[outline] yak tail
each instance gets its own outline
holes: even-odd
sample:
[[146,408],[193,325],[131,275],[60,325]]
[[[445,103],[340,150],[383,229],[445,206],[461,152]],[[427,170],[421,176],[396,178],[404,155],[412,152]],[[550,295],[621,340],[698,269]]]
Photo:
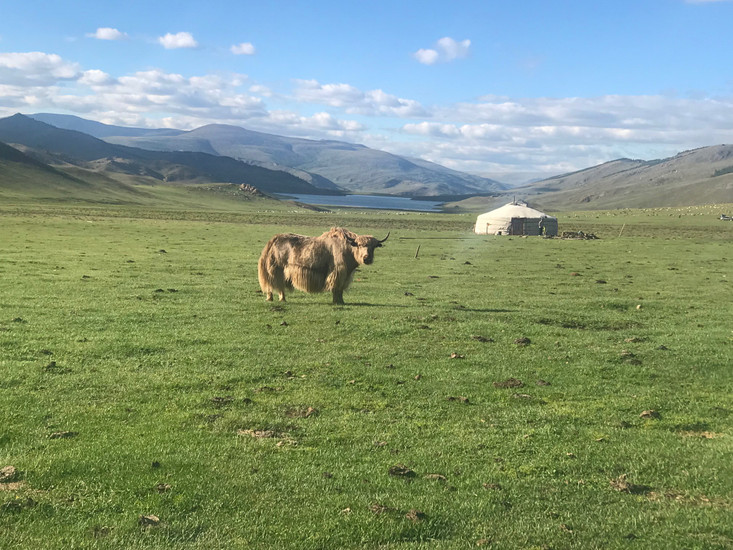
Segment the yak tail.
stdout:
[[273,288],[272,289],[271,278],[267,269],[267,261],[270,256],[270,251],[271,245],[269,242],[264,249],[259,259],[258,266],[258,277],[260,286],[263,293],[272,292]]
[[285,278],[283,267],[277,255],[277,247],[272,240],[266,244],[261,254],[258,265],[258,276],[259,282],[262,292],[266,294],[273,291],[282,292],[289,286]]

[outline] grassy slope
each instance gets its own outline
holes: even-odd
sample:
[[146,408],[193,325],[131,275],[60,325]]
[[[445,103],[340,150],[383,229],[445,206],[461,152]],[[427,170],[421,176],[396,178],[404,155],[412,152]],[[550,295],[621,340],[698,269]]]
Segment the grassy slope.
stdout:
[[[731,358],[730,246],[733,228],[704,209],[582,213],[559,219],[562,227],[599,232],[601,241],[575,241],[479,237],[469,234],[473,216],[383,213],[295,214],[262,210],[183,212],[127,208],[71,209],[46,205],[32,211],[27,207],[4,208],[0,220],[0,450],[0,466],[15,465],[17,486],[0,491],[0,547],[179,548],[568,548],[726,548],[733,544]],[[314,234],[336,223],[379,235],[393,233],[374,265],[358,271],[345,307],[331,307],[327,296],[294,294],[285,305],[264,303],[256,285],[256,259],[269,235],[282,229]],[[406,480],[388,473],[398,463],[416,473]],[[514,377],[523,381],[522,388],[497,388],[492,384]],[[140,527],[139,515],[158,515],[159,526]],[[625,474],[632,486],[618,492],[609,483]],[[254,438],[246,430],[269,431],[272,437]],[[661,418],[639,418],[648,409],[658,410]]]
[[21,208],[36,209],[40,207],[51,208],[62,205],[72,208],[76,205],[86,205],[93,208],[100,208],[104,205],[114,205],[143,210],[154,208],[166,210],[207,212],[212,211],[237,211],[258,209],[293,210],[292,204],[249,195],[228,184],[175,184],[167,185],[142,176],[111,172],[106,173],[83,169],[71,165],[53,167],[38,163],[16,151],[22,157],[20,162],[13,158],[0,158],[0,201],[6,205],[16,205]]

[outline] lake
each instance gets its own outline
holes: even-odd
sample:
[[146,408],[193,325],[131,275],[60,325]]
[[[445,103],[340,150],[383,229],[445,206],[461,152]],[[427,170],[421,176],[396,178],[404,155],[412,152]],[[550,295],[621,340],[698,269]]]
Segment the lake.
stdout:
[[342,196],[326,195],[288,194],[286,195],[278,195],[279,198],[293,200],[307,204],[321,206],[335,206],[361,208],[393,210],[420,211],[431,212],[440,211],[441,202],[431,201],[415,200],[407,197],[385,196],[361,195],[344,195]]

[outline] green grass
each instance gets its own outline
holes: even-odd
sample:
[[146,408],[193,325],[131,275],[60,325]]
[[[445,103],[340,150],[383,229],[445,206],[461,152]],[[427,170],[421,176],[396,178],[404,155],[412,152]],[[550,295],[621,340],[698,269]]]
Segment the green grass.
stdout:
[[[0,485],[0,548],[440,548],[733,548],[733,322],[731,275],[733,224],[717,221],[715,208],[561,214],[560,227],[598,233],[600,241],[472,236],[473,215],[293,211],[264,202],[229,208],[192,209],[39,205],[2,206],[0,222],[0,465],[18,469],[12,484]],[[359,270],[341,308],[330,305],[330,295],[289,294],[286,304],[265,303],[257,285],[256,262],[265,240],[281,230],[316,234],[336,224],[389,239],[372,265]],[[389,475],[396,464],[414,471],[411,477]],[[159,525],[140,526],[140,515],[157,515]],[[495,387],[512,377],[522,381],[522,387]],[[628,486],[621,492],[611,484],[625,474]],[[658,418],[639,417],[646,410],[658,411]]]

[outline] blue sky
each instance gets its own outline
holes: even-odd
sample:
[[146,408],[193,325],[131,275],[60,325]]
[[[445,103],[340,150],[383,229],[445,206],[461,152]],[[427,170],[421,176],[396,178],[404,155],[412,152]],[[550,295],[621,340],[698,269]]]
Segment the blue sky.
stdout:
[[111,124],[189,129],[211,123],[233,124],[256,130],[290,136],[350,141],[510,182],[585,168],[620,157],[654,159],[701,146],[733,142],[733,2],[725,0],[566,0],[343,1],[187,1],[61,2],[0,0],[0,116],[46,112],[70,114]]

